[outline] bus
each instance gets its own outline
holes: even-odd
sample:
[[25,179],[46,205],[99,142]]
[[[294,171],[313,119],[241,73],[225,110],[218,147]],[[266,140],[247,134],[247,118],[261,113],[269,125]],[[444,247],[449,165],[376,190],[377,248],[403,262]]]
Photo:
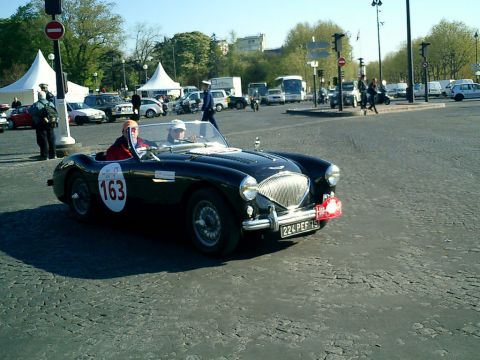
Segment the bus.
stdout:
[[258,82],[254,83],[249,83],[248,86],[248,96],[253,97],[257,91],[262,101],[266,98],[268,88],[267,87],[267,83],[265,82]]
[[299,102],[305,100],[306,83],[301,76],[295,75],[291,75],[287,76],[282,76],[278,77],[274,80],[276,88],[280,88],[285,94],[285,102],[293,102],[297,101]]

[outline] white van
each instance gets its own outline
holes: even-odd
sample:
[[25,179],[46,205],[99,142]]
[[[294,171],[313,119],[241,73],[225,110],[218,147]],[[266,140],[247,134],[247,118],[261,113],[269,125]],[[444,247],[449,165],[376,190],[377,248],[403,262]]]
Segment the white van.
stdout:
[[[213,98],[215,110],[219,112],[228,107],[227,96],[224,90],[210,90]],[[178,105],[179,109],[184,101],[188,101],[192,104],[199,101],[199,107],[203,106],[203,91],[193,91],[183,96],[176,104],[176,108]]]
[[[438,97],[442,94],[442,88],[440,82],[436,81],[430,81],[432,82],[428,82],[428,92],[429,96],[433,96]],[[415,97],[424,97],[425,93],[425,91],[424,84],[415,84],[414,87],[414,93]]]

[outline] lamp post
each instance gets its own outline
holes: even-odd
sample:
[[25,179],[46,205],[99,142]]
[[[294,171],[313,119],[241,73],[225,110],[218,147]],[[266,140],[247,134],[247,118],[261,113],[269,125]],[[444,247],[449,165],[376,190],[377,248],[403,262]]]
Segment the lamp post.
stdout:
[[175,53],[175,49],[176,41],[173,37],[172,42],[172,52],[173,62],[174,76],[175,82],[177,79],[176,68]]
[[145,71],[145,82],[146,84],[148,79],[147,76],[147,72],[148,66],[149,65],[145,64],[144,63],[143,68]]
[[94,81],[94,85],[95,87],[94,92],[98,92],[97,85],[97,76],[98,76],[97,72],[95,72],[93,73]]
[[54,66],[53,62],[55,58],[55,55],[52,53],[51,52],[48,56],[48,58],[51,62],[51,67],[54,68]]
[[125,59],[123,59],[121,60],[122,64],[123,77],[124,87],[125,93],[128,89],[126,81],[125,64]]
[[378,7],[382,5],[382,1],[380,0],[373,0],[371,4],[371,6],[376,6],[377,27],[378,50],[379,73],[379,80],[380,80],[379,84],[382,85],[382,72],[381,53],[380,36],[380,32],[379,25],[380,27],[379,16],[379,11]]
[[474,35],[475,39],[475,68],[476,82],[478,83],[479,74],[480,70],[478,66],[478,31],[476,31]]

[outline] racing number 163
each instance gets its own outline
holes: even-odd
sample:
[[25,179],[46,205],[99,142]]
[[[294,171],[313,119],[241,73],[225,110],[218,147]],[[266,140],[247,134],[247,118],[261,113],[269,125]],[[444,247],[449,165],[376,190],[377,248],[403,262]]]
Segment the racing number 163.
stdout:
[[121,201],[125,199],[124,184],[122,180],[102,180],[100,184],[100,186],[103,191],[102,195],[104,200],[106,201],[111,200],[117,200]]

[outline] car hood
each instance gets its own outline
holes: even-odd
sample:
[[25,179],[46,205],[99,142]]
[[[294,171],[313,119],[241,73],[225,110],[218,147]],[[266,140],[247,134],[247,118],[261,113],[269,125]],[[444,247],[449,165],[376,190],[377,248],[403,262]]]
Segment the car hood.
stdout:
[[104,112],[96,109],[90,108],[87,109],[75,110],[70,113],[77,115],[91,116],[100,115],[104,115]]
[[300,167],[294,162],[281,156],[275,155],[269,153],[252,151],[246,151],[235,148],[201,148],[192,150],[188,153],[193,157],[191,161],[236,169],[252,176],[259,182],[270,176],[279,172],[286,171],[301,173]]

